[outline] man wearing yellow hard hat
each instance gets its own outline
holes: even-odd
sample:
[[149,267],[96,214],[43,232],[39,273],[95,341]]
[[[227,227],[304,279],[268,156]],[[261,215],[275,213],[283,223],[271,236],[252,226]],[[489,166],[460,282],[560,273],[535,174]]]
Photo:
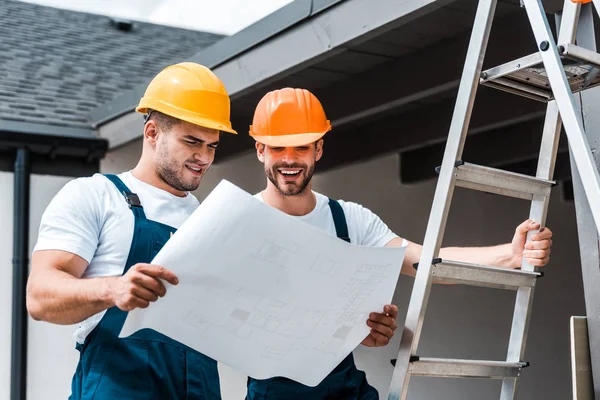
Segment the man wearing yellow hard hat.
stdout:
[[166,68],[151,81],[136,110],[144,115],[142,155],[135,169],[116,175],[96,175],[71,181],[54,198],[42,217],[38,241],[34,250],[27,294],[28,311],[34,319],[60,324],[78,324],[74,336],[80,359],[72,381],[72,399],[112,400],[117,399],[221,399],[216,361],[152,330],[142,330],[127,338],[117,338],[129,310],[146,307],[167,293],[161,280],[176,285],[179,279],[170,271],[149,263],[172,234],[197,207],[199,202],[190,192],[197,188],[205,172],[212,164],[221,131],[235,133],[230,124],[230,100],[222,82],[206,67],[193,63],[181,63]]
[[[256,141],[257,158],[263,163],[268,186],[255,196],[267,204],[351,243],[366,246],[402,246],[405,240],[393,233],[379,217],[366,208],[356,203],[333,199],[312,190],[311,179],[315,171],[315,164],[322,156],[324,149],[323,136],[332,129],[321,104],[313,94],[303,89],[284,88],[267,93],[258,104],[249,133]],[[249,378],[247,400],[304,399],[318,400],[331,399],[347,399],[375,400],[379,398],[377,390],[368,383],[364,372],[357,370],[352,353],[316,387],[309,387],[282,377],[263,380]],[[459,261],[511,268],[520,267],[523,256],[531,265],[544,266],[549,260],[552,232],[546,228],[532,236],[532,241],[525,247],[527,231],[539,229],[539,225],[529,220],[518,226],[511,243],[492,247],[466,248],[444,248],[440,250],[440,257]],[[384,309],[371,313],[367,325],[372,329],[361,345],[371,347],[387,345],[396,330],[396,305],[386,305]],[[406,275],[415,276],[413,265],[420,260],[422,246],[408,241],[408,245],[401,272]]]

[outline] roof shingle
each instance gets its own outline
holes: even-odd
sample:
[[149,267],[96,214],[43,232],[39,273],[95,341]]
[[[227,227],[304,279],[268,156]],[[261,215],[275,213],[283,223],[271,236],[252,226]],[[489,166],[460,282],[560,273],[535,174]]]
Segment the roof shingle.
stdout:
[[182,61],[221,39],[221,35],[145,23],[135,22],[131,31],[120,31],[109,17],[48,7],[12,0],[0,0],[0,119],[21,121],[73,127],[91,128],[89,112],[96,107],[115,98],[140,84],[146,83],[163,68],[169,64]]

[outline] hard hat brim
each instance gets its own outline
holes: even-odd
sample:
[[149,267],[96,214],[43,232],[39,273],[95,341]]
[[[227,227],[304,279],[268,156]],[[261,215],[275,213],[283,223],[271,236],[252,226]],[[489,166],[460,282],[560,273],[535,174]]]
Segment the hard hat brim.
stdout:
[[156,107],[151,107],[139,105],[136,109],[137,112],[144,114],[150,109],[161,112],[174,118],[188,122],[195,125],[210,129],[227,132],[233,134],[238,134],[231,126],[226,123],[229,121],[218,121],[198,115],[188,115],[191,113],[186,113],[179,110],[173,109],[173,107],[166,106],[162,104],[156,104]]
[[279,135],[270,136],[256,135],[250,134],[256,141],[265,145],[272,147],[293,147],[304,146],[316,142],[324,136],[326,132],[321,133],[307,133],[301,134]]

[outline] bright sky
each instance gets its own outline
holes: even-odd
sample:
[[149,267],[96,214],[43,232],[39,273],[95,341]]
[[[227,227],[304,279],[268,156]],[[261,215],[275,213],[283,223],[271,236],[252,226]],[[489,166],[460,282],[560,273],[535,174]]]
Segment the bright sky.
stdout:
[[287,4],[293,0],[85,0],[22,0],[32,3],[73,10],[105,15],[178,27],[231,35],[248,26]]

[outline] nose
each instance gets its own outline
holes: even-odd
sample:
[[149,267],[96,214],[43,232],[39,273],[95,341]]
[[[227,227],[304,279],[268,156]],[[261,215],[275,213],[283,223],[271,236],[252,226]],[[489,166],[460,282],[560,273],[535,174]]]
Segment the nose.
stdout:
[[293,147],[285,147],[283,151],[282,157],[282,161],[291,163],[295,161],[296,159],[296,155],[295,148]]
[[196,162],[200,164],[210,164],[212,161],[213,153],[209,150],[207,146],[201,146],[203,147],[199,149],[194,153],[193,158],[195,163]]

